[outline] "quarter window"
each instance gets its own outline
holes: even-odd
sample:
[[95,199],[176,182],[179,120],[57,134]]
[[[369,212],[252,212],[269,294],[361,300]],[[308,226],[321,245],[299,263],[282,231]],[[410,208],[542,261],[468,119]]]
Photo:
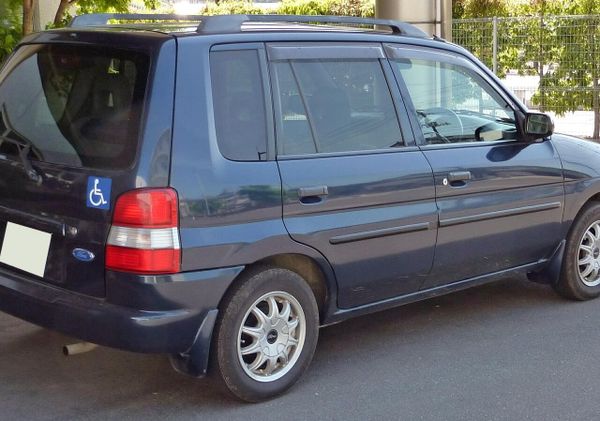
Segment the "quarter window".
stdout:
[[267,139],[265,105],[263,85],[257,50],[247,50],[221,51],[211,52],[211,74],[215,122],[217,139],[220,151],[227,159],[243,161],[256,161],[266,159]]
[[474,71],[466,67],[455,64],[421,59],[399,59],[394,62],[406,85],[417,113],[426,142],[430,144],[487,141],[496,141],[516,139],[516,129],[514,112],[506,102]]
[[279,153],[285,155],[298,155],[316,153],[327,153],[376,150],[396,147],[403,145],[401,133],[390,92],[379,60],[339,60],[295,60],[275,62],[272,67],[276,94],[277,137]]

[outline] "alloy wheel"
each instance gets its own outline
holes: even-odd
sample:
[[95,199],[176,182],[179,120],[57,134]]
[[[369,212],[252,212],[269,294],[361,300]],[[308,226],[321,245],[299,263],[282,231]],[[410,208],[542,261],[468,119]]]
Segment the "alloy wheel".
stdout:
[[291,295],[282,291],[277,291],[265,294],[255,301],[246,313],[239,330],[237,348],[239,361],[246,374],[253,379],[260,382],[271,382],[281,378],[293,368],[302,351],[306,336],[306,323],[304,311],[298,301]]

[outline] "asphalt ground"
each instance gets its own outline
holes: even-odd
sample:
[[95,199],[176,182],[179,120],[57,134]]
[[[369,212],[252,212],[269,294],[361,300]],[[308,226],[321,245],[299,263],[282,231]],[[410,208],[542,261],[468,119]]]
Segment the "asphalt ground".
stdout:
[[300,383],[283,396],[265,403],[250,405],[233,400],[215,389],[209,379],[197,380],[175,373],[164,356],[134,354],[105,348],[73,357],[63,357],[61,347],[72,339],[0,313],[0,420],[192,420],[462,420],[600,420],[600,336],[598,332],[600,317],[600,300],[581,303],[562,300],[549,287],[511,278],[493,284],[351,320],[321,330],[319,346],[312,365]]

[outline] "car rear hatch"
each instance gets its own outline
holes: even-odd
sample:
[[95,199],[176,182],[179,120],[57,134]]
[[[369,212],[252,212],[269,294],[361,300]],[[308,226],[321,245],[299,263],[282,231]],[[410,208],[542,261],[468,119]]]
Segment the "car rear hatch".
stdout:
[[[34,41],[20,47],[0,72],[0,241],[0,270],[25,274],[33,279],[78,292],[99,297],[105,296],[105,250],[115,200],[122,192],[151,184],[168,185],[168,177],[148,181],[148,165],[144,163],[142,143],[154,149],[160,142],[156,139],[146,142],[145,138],[152,135],[144,123],[148,117],[155,55],[145,42],[139,42],[144,48],[126,47],[136,45],[125,35],[121,43],[118,34],[58,32],[42,34]],[[162,131],[162,163],[170,161],[170,131]],[[170,122],[172,107],[167,98],[168,116]],[[64,42],[66,38],[76,42]]]

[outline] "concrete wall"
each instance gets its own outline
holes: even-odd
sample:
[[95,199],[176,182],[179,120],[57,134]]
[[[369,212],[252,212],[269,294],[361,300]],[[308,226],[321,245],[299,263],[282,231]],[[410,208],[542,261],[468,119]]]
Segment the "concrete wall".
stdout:
[[38,0],[37,8],[36,13],[36,18],[34,22],[34,28],[36,31],[45,29],[46,25],[53,22],[60,0]]
[[452,0],[376,0],[376,17],[386,19],[393,19],[400,20],[415,24],[429,34],[439,36],[451,41],[452,7]]

